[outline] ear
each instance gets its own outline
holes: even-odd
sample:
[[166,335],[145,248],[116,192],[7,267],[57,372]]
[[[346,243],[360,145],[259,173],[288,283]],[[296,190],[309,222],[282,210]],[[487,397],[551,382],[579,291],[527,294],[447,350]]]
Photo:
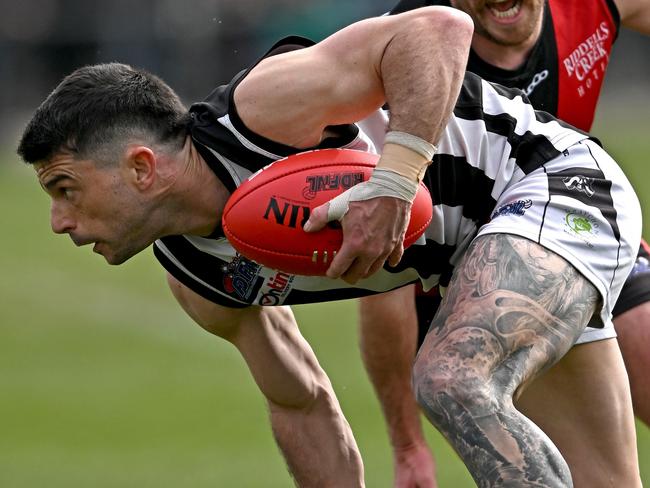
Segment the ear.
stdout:
[[125,167],[129,179],[139,190],[147,190],[154,184],[156,175],[157,163],[156,155],[152,149],[146,146],[136,145],[127,146],[125,157]]

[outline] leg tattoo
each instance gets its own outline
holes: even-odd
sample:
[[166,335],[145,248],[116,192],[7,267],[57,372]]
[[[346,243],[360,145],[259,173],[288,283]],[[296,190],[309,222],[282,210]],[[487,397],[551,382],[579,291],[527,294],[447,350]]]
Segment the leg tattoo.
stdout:
[[567,465],[553,444],[539,428],[513,407],[513,396],[528,382],[563,356],[579,336],[595,309],[598,298],[595,288],[562,258],[529,240],[509,235],[488,235],[476,240],[459,266],[417,358],[414,372],[417,395],[428,417],[448,439],[464,461],[479,486],[530,486],[549,487],[571,486],[571,478]]

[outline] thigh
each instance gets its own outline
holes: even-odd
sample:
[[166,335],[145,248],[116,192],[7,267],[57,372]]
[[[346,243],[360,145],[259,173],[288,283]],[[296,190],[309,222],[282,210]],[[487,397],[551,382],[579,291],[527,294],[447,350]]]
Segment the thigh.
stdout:
[[633,405],[636,416],[650,427],[650,380],[647,375],[650,368],[650,248],[646,242],[642,240],[634,266],[626,281],[613,312],[616,331],[626,367],[629,375]]
[[521,385],[560,359],[574,343],[595,311],[599,298],[596,289],[565,259],[534,242],[522,237],[504,234],[488,234],[477,238],[456,270],[419,355],[421,362],[434,364],[456,378],[466,376],[487,381],[481,388],[496,387],[512,394]]
[[614,322],[618,336],[618,340],[629,377],[634,411],[637,417],[650,427],[650,378],[648,374],[650,370],[650,302],[646,301],[615,317]]
[[636,258],[640,239],[640,207],[633,190],[620,169],[606,153],[591,141],[573,145],[562,155],[508,187],[500,195],[490,221],[479,229],[479,235],[494,233],[516,234],[534,241],[562,256],[596,287],[603,299],[603,304],[591,325],[597,328],[611,322],[611,311]]
[[630,473],[638,473],[635,429],[626,374],[617,342],[614,338],[573,347],[554,367],[530,384],[515,402],[517,408],[539,426],[553,441],[569,464],[575,486],[593,488],[601,486],[636,486],[638,479],[634,477],[630,478]]

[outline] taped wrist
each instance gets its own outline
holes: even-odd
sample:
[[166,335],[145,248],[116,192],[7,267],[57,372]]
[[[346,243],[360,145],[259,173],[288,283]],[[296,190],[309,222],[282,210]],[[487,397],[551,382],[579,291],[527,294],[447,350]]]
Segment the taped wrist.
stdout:
[[403,132],[397,131],[391,131],[386,134],[385,141],[381,157],[376,168],[389,169],[414,181],[421,181],[428,166],[437,150],[434,145],[417,136]]
[[414,181],[391,170],[387,169],[376,168],[373,172],[369,180],[356,185],[336,197],[329,202],[328,213],[328,221],[341,220],[348,211],[350,202],[367,200],[379,197],[389,197],[398,198],[412,203],[418,189],[418,182]]

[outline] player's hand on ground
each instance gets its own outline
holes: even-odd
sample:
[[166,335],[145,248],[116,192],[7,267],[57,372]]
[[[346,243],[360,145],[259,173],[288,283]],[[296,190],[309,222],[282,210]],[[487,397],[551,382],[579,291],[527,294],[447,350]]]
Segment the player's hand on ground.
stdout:
[[[398,265],[404,251],[403,242],[409,219],[411,204],[407,201],[391,197],[379,197],[366,200],[349,202],[348,210],[341,220],[343,232],[343,244],[327,271],[327,276],[331,278],[340,278],[352,284],[377,272],[387,260],[390,266]],[[312,232],[320,230],[331,220],[337,220],[337,216],[328,211],[330,202],[313,209],[305,227],[305,231]]]
[[394,454],[395,478],[394,488],[438,488],[435,475],[435,464],[431,452],[426,444],[415,444],[402,449],[395,449]]

